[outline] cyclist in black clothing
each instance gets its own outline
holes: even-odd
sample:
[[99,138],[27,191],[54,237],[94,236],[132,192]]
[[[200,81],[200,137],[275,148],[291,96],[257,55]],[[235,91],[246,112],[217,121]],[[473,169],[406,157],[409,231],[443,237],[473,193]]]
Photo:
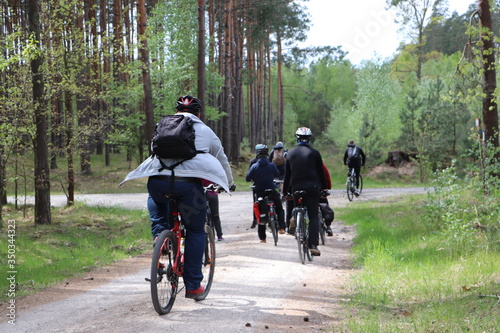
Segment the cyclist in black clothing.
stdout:
[[287,196],[298,190],[304,190],[307,194],[303,199],[303,205],[307,208],[309,219],[309,245],[310,251],[313,256],[319,256],[321,253],[318,248],[319,240],[319,230],[320,224],[318,216],[318,207],[322,190],[327,189],[327,185],[323,167],[323,162],[321,154],[309,144],[312,134],[311,130],[306,127],[302,127],[297,130],[295,134],[297,138],[298,145],[288,152],[285,167],[285,177],[283,185],[283,194]]
[[348,147],[345,152],[343,162],[344,160],[344,165],[347,165],[349,169],[353,168],[355,172],[356,178],[355,182],[356,190],[354,194],[359,197],[359,190],[358,192],[359,184],[359,178],[361,166],[365,165],[365,155],[363,151],[360,147],[356,146],[353,140],[349,140],[347,147]]

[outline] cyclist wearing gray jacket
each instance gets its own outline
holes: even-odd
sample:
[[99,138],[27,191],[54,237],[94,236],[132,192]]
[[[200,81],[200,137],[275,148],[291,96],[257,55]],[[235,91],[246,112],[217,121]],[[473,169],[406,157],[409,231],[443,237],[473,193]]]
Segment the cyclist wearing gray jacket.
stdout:
[[170,166],[182,160],[170,159],[160,159],[156,156],[152,156],[147,159],[133,171],[129,173],[120,185],[129,180],[144,177],[149,177],[147,186],[149,194],[147,204],[151,222],[153,240],[164,230],[171,228],[168,220],[170,205],[170,200],[165,194],[173,194],[178,198],[179,208],[186,229],[183,279],[186,289],[185,298],[195,298],[204,292],[204,286],[199,285],[203,278],[202,269],[202,258],[205,247],[205,225],[207,210],[207,201],[202,184],[202,178],[220,185],[227,191],[234,190],[234,183],[231,168],[220,141],[214,132],[199,119],[201,108],[201,102],[195,97],[187,95],[179,98],[176,104],[176,113],[192,119],[195,132],[195,149],[200,152],[191,159],[185,160],[175,168],[175,176],[172,175],[172,171],[162,166]]

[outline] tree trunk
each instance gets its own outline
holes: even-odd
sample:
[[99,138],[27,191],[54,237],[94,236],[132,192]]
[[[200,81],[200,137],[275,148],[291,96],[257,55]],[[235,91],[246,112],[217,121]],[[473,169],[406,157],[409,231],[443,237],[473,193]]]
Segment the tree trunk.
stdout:
[[198,0],[198,69],[197,67],[198,76],[197,97],[201,100],[202,104],[202,108],[201,119],[205,122],[205,114],[204,110],[206,102],[206,79],[205,70],[206,72],[205,63],[205,46],[206,48],[205,39],[205,0]]
[[[151,82],[150,78],[149,53],[147,38],[147,15],[146,11],[145,0],[140,0],[137,2],[138,10],[138,32],[140,43],[140,60],[142,64],[142,74],[144,97],[144,110],[146,121],[146,137],[147,143],[151,142],[153,135],[155,125],[154,120],[153,104]],[[151,146],[148,144],[149,150],[149,154],[151,154]]]
[[[479,24],[484,29],[481,35],[482,55],[483,71],[484,69],[483,80],[483,92],[485,96],[483,100],[483,119],[485,134],[486,143],[491,143],[495,148],[499,146],[498,131],[499,122],[498,121],[498,109],[494,94],[496,87],[495,51],[492,29],[492,24],[489,0],[479,0]],[[499,158],[498,152],[496,158]]]
[[[102,87],[102,95],[106,94],[107,85],[109,84],[111,71],[110,64],[110,56],[111,52],[107,27],[108,26],[107,17],[108,10],[105,1],[100,1],[100,34],[102,39],[100,56],[102,57],[103,61],[102,77],[101,81]],[[104,137],[110,130],[112,118],[108,110],[108,106],[107,101],[101,100],[101,107],[100,107],[104,121]],[[110,166],[110,151],[109,144],[105,142],[105,166]]]
[[73,123],[74,119],[73,118],[72,96],[70,92],[66,90],[65,95],[65,101],[66,121],[67,125],[66,130],[66,144],[67,166],[68,183],[67,194],[67,205],[70,206],[74,204],[75,179],[74,172],[74,161],[73,157],[74,153],[73,148],[73,131],[74,133]]
[[277,53],[278,51],[277,58],[277,105],[278,121],[277,119],[278,125],[278,133],[277,133],[279,141],[283,141],[284,116],[284,100],[283,91],[282,70],[283,60],[281,39],[281,35],[278,29],[277,36]]
[[[36,127],[36,131],[34,143],[35,159],[35,224],[51,224],[50,198],[50,172],[48,160],[48,120],[46,107],[44,99],[44,91],[43,74],[39,71],[43,61],[42,57],[38,55],[31,60],[31,69],[33,77],[33,99],[35,114],[34,118]],[[29,22],[29,30],[33,35],[37,43],[40,43],[39,1],[34,0],[28,0],[27,6]]]

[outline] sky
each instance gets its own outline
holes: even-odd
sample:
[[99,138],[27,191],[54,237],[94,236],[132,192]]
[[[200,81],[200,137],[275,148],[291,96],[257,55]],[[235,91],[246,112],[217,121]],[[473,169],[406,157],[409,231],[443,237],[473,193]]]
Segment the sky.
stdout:
[[[386,0],[356,0],[352,1],[334,0],[310,0],[301,4],[308,9],[312,23],[308,35],[307,41],[301,44],[302,47],[309,46],[342,46],[342,50],[348,52],[347,58],[356,66],[364,60],[379,58],[383,59],[392,57],[403,37],[398,34],[398,26],[394,21],[395,15],[393,11],[385,11]],[[459,15],[464,13],[472,2],[477,4],[477,0],[448,0],[448,5],[450,12],[457,11]],[[349,13],[354,4],[356,13]]]

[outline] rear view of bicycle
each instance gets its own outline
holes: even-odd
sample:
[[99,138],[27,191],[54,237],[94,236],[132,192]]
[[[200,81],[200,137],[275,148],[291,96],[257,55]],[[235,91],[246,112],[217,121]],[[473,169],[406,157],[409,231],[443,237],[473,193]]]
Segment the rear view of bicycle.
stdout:
[[354,168],[350,168],[348,174],[346,182],[346,186],[347,196],[350,202],[351,201],[353,200],[354,196],[358,197],[361,193],[363,188],[363,179],[360,173],[358,176],[359,176],[359,185],[357,189],[356,188],[356,174]]
[[312,256],[310,252],[309,243],[309,230],[308,232],[309,223],[307,209],[303,204],[303,198],[306,194],[306,192],[302,190],[298,191],[295,191],[293,195],[296,205],[292,211],[292,215],[295,220],[296,226],[295,232],[295,236],[298,245],[299,259],[302,264],[306,263],[306,256],[309,261],[312,261]]
[[275,246],[277,246],[278,238],[278,219],[275,204],[271,198],[272,194],[277,191],[274,189],[265,189],[265,197],[258,198],[254,205],[255,215],[257,219],[257,223],[260,225],[268,225],[272,233]]
[[[180,287],[180,283],[179,278],[182,277],[184,269],[184,240],[186,231],[184,227],[178,207],[178,200],[176,196],[167,194],[172,206],[170,220],[171,229],[162,231],[156,240],[153,252],[150,276],[152,303],[157,313],[161,315],[166,314],[171,310],[177,295],[184,287]],[[205,224],[205,247],[202,262],[202,267],[203,279],[200,285],[204,287],[204,292],[193,298],[197,301],[200,301],[206,298],[210,290],[213,279],[215,267],[215,239],[213,229]]]

